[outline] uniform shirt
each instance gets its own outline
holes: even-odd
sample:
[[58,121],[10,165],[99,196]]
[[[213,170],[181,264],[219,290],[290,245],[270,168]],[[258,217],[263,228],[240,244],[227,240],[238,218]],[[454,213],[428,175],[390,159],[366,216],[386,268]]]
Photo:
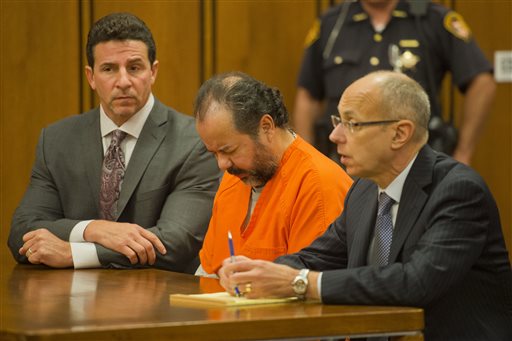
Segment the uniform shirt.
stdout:
[[235,254],[257,259],[273,260],[279,256],[298,251],[309,244],[317,237],[322,234],[330,223],[341,214],[344,198],[352,183],[351,178],[337,165],[319,152],[297,135],[293,143],[286,149],[275,175],[265,184],[245,229],[244,224],[248,211],[252,188],[241,181],[238,177],[225,173],[214,201],[212,216],[200,255],[201,265],[205,272],[211,274],[216,273],[225,259],[229,257],[228,238],[228,231],[232,232]]
[[[354,81],[371,72],[379,70],[393,70],[389,56],[389,48],[392,43],[398,46],[401,55],[407,52],[418,62],[408,68],[403,68],[403,72],[420,83],[426,90],[431,99],[432,115],[440,115],[441,109],[432,99],[432,94],[437,94],[446,71],[452,72],[453,81],[463,93],[473,78],[482,72],[492,72],[492,67],[483,54],[472,37],[469,29],[460,15],[438,4],[430,3],[425,16],[421,17],[421,26],[426,42],[422,39],[415,22],[415,17],[410,11],[408,2],[402,0],[397,5],[389,22],[381,32],[376,31],[371,23],[369,16],[358,2],[350,4],[344,23],[328,58],[324,59],[322,55],[327,41],[335,23],[342,9],[343,4],[338,5],[329,10],[311,29],[306,42],[307,47],[297,85],[306,89],[317,100],[327,100],[326,111],[322,121],[330,125],[329,116],[337,113],[337,106],[342,93]],[[426,48],[428,51],[430,67],[436,89],[430,89],[428,85]]]

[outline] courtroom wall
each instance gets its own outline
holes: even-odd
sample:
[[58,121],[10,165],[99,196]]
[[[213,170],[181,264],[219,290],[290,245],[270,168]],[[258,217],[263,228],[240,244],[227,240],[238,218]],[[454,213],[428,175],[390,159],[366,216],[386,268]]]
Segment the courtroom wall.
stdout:
[[[264,1],[79,1],[23,1],[2,0],[0,5],[1,63],[1,127],[0,262],[12,262],[6,243],[11,217],[28,183],[36,144],[41,128],[65,116],[73,115],[97,105],[98,100],[90,90],[84,76],[86,35],[91,23],[107,13],[118,11],[129,11],[142,18],[152,30],[157,46],[157,59],[161,62],[154,92],[161,101],[190,115],[195,94],[203,81],[219,71],[240,70],[279,88],[283,93],[287,107],[292,113],[297,74],[300,66],[305,35],[318,14],[334,2],[322,0],[286,1],[282,0]],[[512,138],[512,89],[510,84],[499,84],[497,99],[474,160],[474,166],[487,181],[498,202],[508,245],[512,248]],[[493,61],[494,50],[512,50],[512,10],[510,2],[497,0],[483,1],[460,1],[439,1],[454,6],[465,17],[488,58]],[[456,99],[455,105],[460,106],[460,100]]]

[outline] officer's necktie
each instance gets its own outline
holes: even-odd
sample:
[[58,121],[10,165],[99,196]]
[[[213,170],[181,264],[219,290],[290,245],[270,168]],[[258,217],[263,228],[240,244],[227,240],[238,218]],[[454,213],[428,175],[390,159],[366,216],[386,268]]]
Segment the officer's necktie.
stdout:
[[391,208],[394,202],[395,201],[384,192],[382,192],[379,197],[379,203],[375,231],[375,262],[379,265],[387,265],[390,251],[391,241],[392,243],[393,226],[391,212]]
[[100,194],[100,217],[106,220],[115,221],[117,214],[117,204],[125,171],[125,163],[124,154],[120,146],[122,140],[126,137],[126,133],[120,130],[115,130],[112,134],[112,139],[103,160]]

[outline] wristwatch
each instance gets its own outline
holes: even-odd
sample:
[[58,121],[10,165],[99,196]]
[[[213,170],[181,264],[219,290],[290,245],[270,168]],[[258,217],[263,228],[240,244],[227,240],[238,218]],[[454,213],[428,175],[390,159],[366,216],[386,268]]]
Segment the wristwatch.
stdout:
[[301,269],[299,273],[292,282],[292,287],[296,295],[299,299],[303,300],[305,299],[305,295],[308,287],[308,277],[307,277],[310,270],[308,269]]

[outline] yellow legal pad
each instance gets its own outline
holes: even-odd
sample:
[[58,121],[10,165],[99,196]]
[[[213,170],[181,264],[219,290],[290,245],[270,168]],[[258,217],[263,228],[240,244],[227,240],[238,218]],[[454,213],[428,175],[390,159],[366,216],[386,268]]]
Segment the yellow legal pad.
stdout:
[[226,292],[216,292],[218,293],[195,294],[186,295],[184,294],[170,294],[170,303],[173,305],[179,305],[193,307],[233,307],[255,305],[289,303],[298,301],[298,297],[276,298],[271,298],[249,299],[245,297],[235,297]]

